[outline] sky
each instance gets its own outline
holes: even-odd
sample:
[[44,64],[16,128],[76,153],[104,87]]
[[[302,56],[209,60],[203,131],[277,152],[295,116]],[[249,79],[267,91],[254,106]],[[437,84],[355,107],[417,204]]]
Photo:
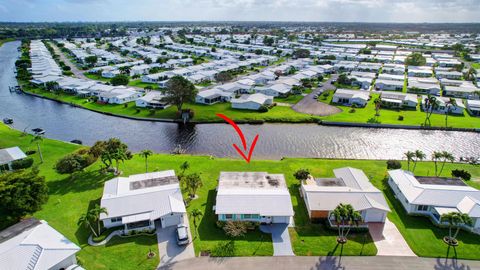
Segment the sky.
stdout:
[[480,0],[0,0],[0,21],[44,22],[65,21],[301,21],[356,22],[480,22]]

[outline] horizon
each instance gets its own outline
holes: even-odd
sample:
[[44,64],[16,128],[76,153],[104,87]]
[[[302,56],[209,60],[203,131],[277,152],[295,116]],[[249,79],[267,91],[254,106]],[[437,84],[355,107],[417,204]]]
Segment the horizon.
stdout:
[[220,0],[166,0],[162,1],[144,0],[133,2],[126,0],[101,0],[97,1],[89,0],[0,0],[0,17],[6,22],[44,23],[49,22],[128,22],[137,21],[154,22],[158,21],[171,22],[183,21],[188,22],[224,22],[228,21],[239,22],[310,22],[314,23],[325,22],[368,23],[480,23],[480,0],[444,0],[440,1],[430,0],[425,1],[403,0],[399,1],[389,0],[324,0],[320,1],[310,0],[282,0],[278,1],[262,0],[234,0],[230,1]]

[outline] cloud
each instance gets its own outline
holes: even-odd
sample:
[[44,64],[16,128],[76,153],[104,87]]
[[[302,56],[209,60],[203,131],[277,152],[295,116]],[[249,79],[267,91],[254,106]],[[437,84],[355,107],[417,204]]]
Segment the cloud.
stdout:
[[180,20],[184,21],[193,20],[213,21],[217,20],[246,21],[348,21],[371,22],[480,22],[480,0],[138,0],[134,1],[128,0],[0,0],[0,6],[8,7],[8,13],[0,19],[11,21],[106,21],[129,20],[152,20],[165,21]]

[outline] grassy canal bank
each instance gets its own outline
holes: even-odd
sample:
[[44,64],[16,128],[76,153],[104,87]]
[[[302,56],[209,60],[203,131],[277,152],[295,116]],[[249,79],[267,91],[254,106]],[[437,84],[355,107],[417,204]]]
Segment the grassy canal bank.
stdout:
[[[447,249],[441,238],[449,231],[434,226],[427,218],[408,216],[393,195],[386,183],[386,162],[381,160],[343,160],[286,158],[280,161],[268,160],[254,160],[248,164],[241,160],[200,156],[156,154],[148,158],[150,170],[174,169],[178,172],[182,163],[186,161],[191,165],[187,173],[200,173],[204,185],[197,192],[198,198],[190,202],[186,208],[189,213],[198,208],[203,214],[198,223],[197,233],[193,232],[195,226],[190,218],[190,226],[194,235],[194,247],[197,255],[202,251],[207,251],[213,256],[265,256],[272,255],[273,249],[270,236],[256,231],[249,232],[246,237],[235,239],[228,238],[223,231],[216,226],[216,217],[213,210],[216,183],[219,173],[227,168],[231,171],[266,171],[272,173],[283,173],[286,178],[295,212],[295,227],[290,229],[293,248],[296,255],[339,255],[340,250],[336,248],[336,231],[328,229],[322,224],[314,224],[309,221],[304,202],[298,191],[299,184],[292,174],[300,168],[308,168],[315,177],[332,177],[334,168],[349,166],[362,169],[376,187],[383,191],[392,210],[387,217],[396,225],[414,252],[420,256],[435,257],[444,257]],[[100,173],[101,165],[99,161],[76,174],[74,179],[56,173],[53,168],[56,161],[63,156],[80,148],[82,146],[46,139],[40,145],[45,161],[40,163],[36,154],[32,156],[49,186],[49,199],[42,209],[32,216],[47,220],[49,224],[83,248],[78,254],[79,261],[88,269],[153,269],[158,263],[158,256],[151,260],[145,258],[150,248],[158,253],[155,236],[137,236],[130,238],[115,238],[105,246],[93,247],[87,245],[88,229],[77,225],[78,218],[101,199],[103,188],[103,183],[114,177],[111,173]],[[376,248],[368,233],[357,233],[351,235],[342,255],[376,255]],[[31,135],[26,135],[0,124],[0,148],[18,146],[25,151],[35,149],[36,145],[31,143]],[[458,258],[473,259],[480,259],[480,237],[463,231],[459,235]],[[452,169],[466,169],[474,177],[466,183],[480,189],[480,166],[462,164],[446,163],[443,175],[448,177]],[[120,165],[124,176],[141,173],[145,170],[144,158],[134,154],[134,158]],[[433,162],[419,162],[415,173],[421,175],[431,175],[433,170]]]

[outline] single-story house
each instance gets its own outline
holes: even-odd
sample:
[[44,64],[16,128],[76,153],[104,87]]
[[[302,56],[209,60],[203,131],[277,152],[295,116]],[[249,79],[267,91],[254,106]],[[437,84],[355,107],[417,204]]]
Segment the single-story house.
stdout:
[[0,149],[0,171],[5,170],[11,170],[12,168],[12,164],[14,161],[23,159],[27,157],[25,153],[18,147],[10,147],[12,148],[8,148]]
[[100,215],[100,219],[106,228],[119,226],[123,226],[125,231],[136,230],[151,229],[155,229],[155,222],[158,222],[162,228],[178,225],[183,222],[186,210],[178,180],[173,170],[154,172],[142,174],[132,175],[128,177],[118,177],[105,182],[103,194],[101,201],[101,207],[106,208],[107,212]]
[[376,80],[375,89],[378,90],[384,90],[399,91],[403,91],[404,81],[392,80],[382,79],[378,79]]
[[373,81],[373,78],[369,77],[365,77],[355,76],[349,75],[348,78],[349,79],[351,80],[351,85],[360,87],[362,89],[368,90],[370,87]]
[[220,221],[236,220],[245,221],[251,221],[270,224],[271,223],[284,223],[289,224],[294,213],[290,195],[286,183],[285,178],[283,174],[270,174],[266,172],[221,172],[218,181],[215,209],[215,213]]
[[418,102],[417,95],[411,94],[392,92],[382,92],[380,96],[381,101],[381,105],[386,107],[389,108],[415,108],[418,104]]
[[480,100],[466,100],[466,106],[469,113],[474,116],[480,116]]
[[171,105],[162,100],[164,96],[160,91],[156,91],[152,90],[141,97],[135,101],[137,107],[147,108],[164,109],[170,106]]
[[80,251],[79,247],[53,228],[44,220],[40,221],[34,218],[29,218],[7,228],[0,232],[0,269],[8,269],[53,270],[70,269],[83,270],[83,268],[77,265],[76,253]]
[[235,94],[230,92],[226,92],[221,90],[217,88],[212,88],[214,89],[209,89],[204,91],[200,91],[196,96],[195,101],[197,103],[209,105],[214,104],[220,102],[225,102],[229,101],[233,98]]
[[132,88],[118,87],[119,88],[115,88],[110,91],[103,92],[99,94],[98,93],[99,100],[100,102],[114,104],[123,104],[128,102],[133,101],[141,97],[142,97],[142,93],[136,91]]
[[280,83],[276,83],[271,85],[259,87],[254,88],[255,92],[258,93],[264,94],[268,96],[276,97],[280,97],[288,95],[291,91],[292,87],[286,84]]
[[398,75],[404,75],[405,71],[405,67],[404,65],[396,64],[384,64],[383,68],[382,69],[382,74],[384,73]]
[[399,169],[388,171],[389,178],[388,183],[394,193],[396,198],[402,205],[408,214],[428,216],[436,224],[443,224],[440,220],[441,215],[450,212],[457,212],[469,215],[473,220],[473,226],[463,225],[464,228],[475,233],[480,234],[480,191],[467,185],[460,179],[436,177],[425,177],[415,176],[409,171]]
[[480,89],[476,87],[472,86],[465,86],[467,87],[461,86],[444,86],[444,93],[443,91],[444,96],[458,97],[461,98],[470,99],[474,99],[480,97],[474,92],[480,91]]
[[260,93],[256,93],[254,94],[244,94],[239,98],[235,98],[231,99],[231,102],[232,108],[239,109],[255,110],[259,110],[262,106],[268,106],[272,104],[273,102],[273,97],[269,96]]
[[461,72],[455,71],[439,71],[437,69],[435,73],[437,78],[440,79],[445,78],[455,80],[459,80],[461,79],[463,75]]
[[349,106],[354,105],[362,107],[366,106],[367,103],[370,97],[368,91],[355,90],[343,89],[337,89],[334,94],[332,100],[333,103],[336,103]]
[[348,167],[333,170],[335,178],[310,178],[301,184],[301,193],[304,200],[308,214],[311,219],[328,219],[331,225],[334,225],[334,220],[331,216],[332,211],[341,203],[352,205],[354,209],[360,212],[364,223],[373,222],[385,222],[387,214],[390,210],[382,192],[371,184],[368,178],[362,170]]
[[387,80],[392,80],[397,81],[404,82],[405,78],[405,76],[403,74],[399,75],[391,74],[387,74],[381,73],[383,74],[379,74],[378,79]]
[[428,94],[432,95],[439,96],[441,91],[441,87],[438,80],[435,78],[408,77],[408,83],[407,92],[415,93],[420,94]]
[[430,77],[433,75],[433,71],[431,67],[427,66],[408,66],[408,76],[419,77]]
[[[463,115],[465,109],[465,105],[464,105],[462,100],[458,98],[440,97],[436,97],[436,100],[438,104],[437,108],[433,111],[434,113],[443,114],[447,113],[449,109],[450,110],[450,114]],[[423,96],[421,101],[422,109],[425,110],[425,100],[428,96]],[[455,106],[451,106],[447,104],[451,103],[451,99],[455,100]]]

